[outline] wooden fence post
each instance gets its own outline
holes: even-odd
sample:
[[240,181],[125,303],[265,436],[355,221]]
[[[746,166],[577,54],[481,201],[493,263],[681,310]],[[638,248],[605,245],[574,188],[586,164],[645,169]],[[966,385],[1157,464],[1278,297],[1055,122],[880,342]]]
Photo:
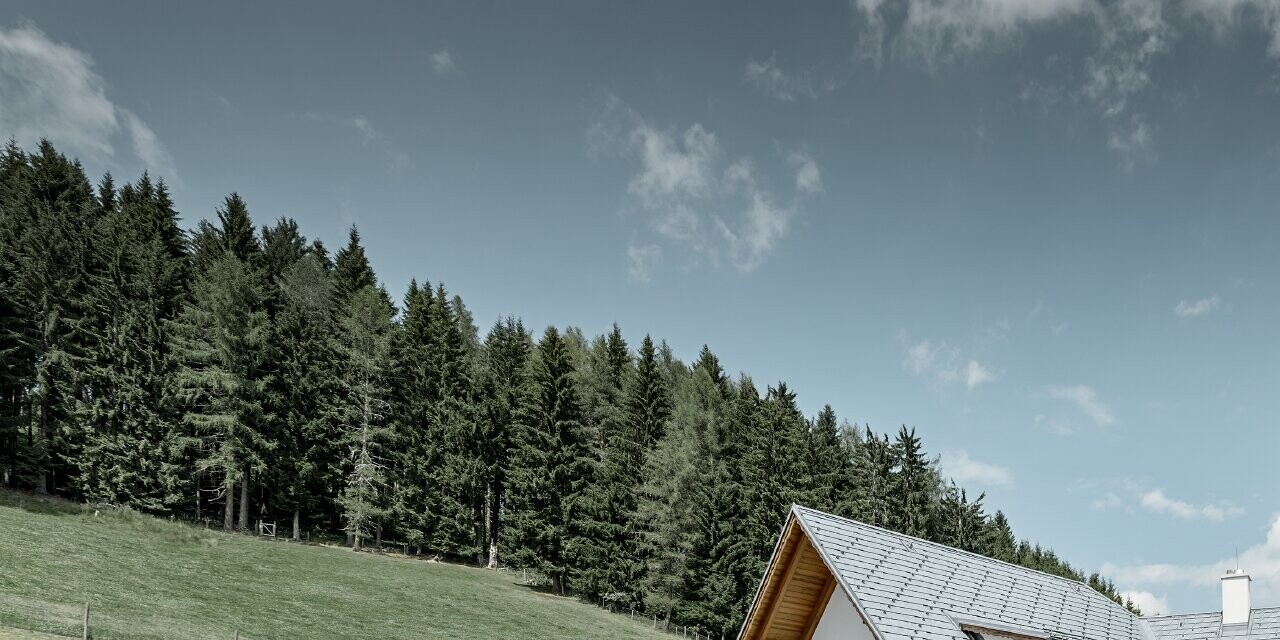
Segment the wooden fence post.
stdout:
[[240,636],[238,629],[236,629],[235,632],[235,637],[234,635],[235,640],[239,640]]
[[86,600],[86,602],[83,619],[83,640],[90,640],[90,609],[91,605],[89,600]]

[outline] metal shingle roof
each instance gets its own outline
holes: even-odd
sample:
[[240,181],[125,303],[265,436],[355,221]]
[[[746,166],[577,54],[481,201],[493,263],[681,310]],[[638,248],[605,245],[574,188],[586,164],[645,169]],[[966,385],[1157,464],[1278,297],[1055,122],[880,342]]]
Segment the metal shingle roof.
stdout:
[[[967,640],[957,623],[1019,632],[1035,636],[1087,640],[1155,640],[1142,620],[1085,584],[798,506],[794,508],[797,520],[883,640]],[[1200,637],[1162,639],[1158,640],[1205,640]]]
[[1158,640],[1216,640],[1220,638],[1230,640],[1280,640],[1280,608],[1251,609],[1249,623],[1223,626],[1221,622],[1221,612],[1215,612],[1151,617],[1144,620]]

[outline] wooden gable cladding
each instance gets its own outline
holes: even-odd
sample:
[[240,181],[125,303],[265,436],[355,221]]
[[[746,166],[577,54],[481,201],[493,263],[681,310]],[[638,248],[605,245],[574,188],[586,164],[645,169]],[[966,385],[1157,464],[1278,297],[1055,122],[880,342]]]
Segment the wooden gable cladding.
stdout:
[[765,577],[758,597],[749,615],[740,637],[744,640],[809,640],[836,586],[836,582],[820,556],[793,517],[788,523]]

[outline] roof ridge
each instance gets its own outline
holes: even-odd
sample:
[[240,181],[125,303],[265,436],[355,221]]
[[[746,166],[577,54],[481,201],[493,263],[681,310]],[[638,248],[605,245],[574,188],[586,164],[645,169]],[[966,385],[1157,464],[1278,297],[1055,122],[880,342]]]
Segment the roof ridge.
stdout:
[[[1180,618],[1207,615],[1216,615],[1221,616],[1222,611],[1204,611],[1202,612],[1196,612],[1172,614],[1166,614],[1158,616],[1151,616],[1142,618],[1145,620],[1155,620],[1167,618]],[[1268,607],[1252,607],[1249,611],[1271,611],[1280,610],[1280,606],[1272,606]]]
[[1122,609],[1131,616],[1138,619],[1145,619],[1135,615],[1103,594],[1095,590],[1083,581],[1050,573],[1018,564],[990,557],[923,538],[899,532],[893,530],[797,504],[792,504],[794,508],[853,523],[860,526],[880,531],[895,536],[906,538],[949,551],[971,556],[980,560],[991,562],[1034,574],[1038,574],[1084,587],[1101,597],[1113,605]]

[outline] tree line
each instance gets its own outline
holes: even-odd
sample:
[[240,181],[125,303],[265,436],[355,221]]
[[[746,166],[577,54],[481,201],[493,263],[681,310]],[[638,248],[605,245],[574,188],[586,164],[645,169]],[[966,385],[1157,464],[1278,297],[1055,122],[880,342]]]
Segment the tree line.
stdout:
[[783,381],[760,388],[748,375],[731,376],[705,345],[692,364],[680,361],[665,342],[646,336],[630,344],[617,326],[593,338],[574,327],[531,332],[517,317],[498,318],[482,336],[468,308],[440,282],[413,281],[397,304],[375,275],[355,227],[336,253],[304,236],[292,218],[257,228],[242,197],[230,194],[213,217],[185,231],[164,182],[147,175],[119,187],[108,174],[93,187],[81,166],[44,141],[30,154],[11,141],[0,158],[0,465],[5,486],[247,530],[256,519],[289,522],[295,540],[303,531],[342,532],[355,550],[393,542],[408,549],[480,565],[526,567],[544,575],[555,592],[727,634],[737,631],[790,506],[797,503],[1081,581],[1135,610],[1104,577],[1082,573],[1047,549],[1015,537],[1006,516],[943,477],[912,428],[884,434],[839,420],[830,406],[807,418]]

